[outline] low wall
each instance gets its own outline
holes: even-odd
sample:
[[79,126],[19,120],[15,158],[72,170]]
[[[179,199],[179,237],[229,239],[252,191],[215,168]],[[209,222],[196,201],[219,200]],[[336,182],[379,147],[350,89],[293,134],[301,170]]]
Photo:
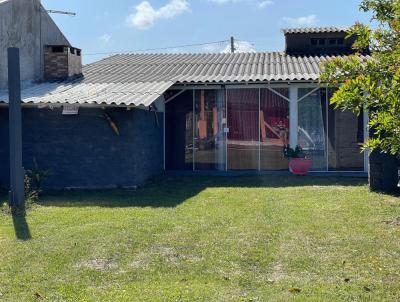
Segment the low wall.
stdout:
[[[108,109],[107,110],[83,108],[79,109],[79,115],[63,116],[61,108],[47,109],[24,108],[22,113],[23,125],[23,163],[25,169],[31,169],[35,158],[40,169],[51,171],[51,175],[45,185],[49,188],[55,188],[78,187],[82,188],[113,187],[129,187],[143,184],[148,178],[162,173],[163,167],[163,115],[159,113],[157,120],[155,113],[143,110],[135,109],[128,111],[122,108]],[[0,108],[0,186],[7,187],[9,183],[9,154],[8,131],[8,108]],[[120,136],[116,135],[111,128],[108,121],[103,117],[104,112],[108,114],[117,125],[120,131]]]

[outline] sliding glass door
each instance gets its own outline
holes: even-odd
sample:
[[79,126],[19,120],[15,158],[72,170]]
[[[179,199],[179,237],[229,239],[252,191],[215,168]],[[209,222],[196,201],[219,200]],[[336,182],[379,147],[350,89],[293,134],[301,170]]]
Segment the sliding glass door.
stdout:
[[326,98],[325,89],[321,89],[315,90],[315,88],[300,88],[299,91],[298,114],[298,143],[302,148],[307,156],[312,159],[312,170],[319,171],[326,170],[327,161],[326,138],[327,140],[326,117],[327,110],[326,103]]
[[166,143],[165,156],[166,154],[166,168],[169,170],[193,170],[194,149],[193,146],[194,138],[193,133],[194,129],[193,108],[193,91],[186,91],[180,95],[166,105],[165,137]]
[[361,146],[364,141],[364,124],[363,115],[357,116],[353,113],[349,111],[336,110],[333,105],[329,103],[334,91],[324,88],[319,89],[307,88],[299,88],[298,115],[298,143],[303,149],[307,156],[311,158],[313,163],[312,170],[317,171],[364,171],[364,155],[361,151]]
[[224,94],[224,90],[196,90],[194,102],[195,106],[195,122],[194,127],[195,131],[194,140],[194,170],[226,170],[226,135],[224,131],[226,127],[225,105]]
[[[361,147],[364,141],[364,118],[363,114],[357,116],[349,111],[335,110],[333,105],[329,105],[328,116],[328,142],[327,146],[328,154],[328,167],[329,171],[364,171],[364,155],[361,151]],[[333,90],[328,90],[328,98],[332,98]]]
[[289,134],[289,126],[290,122],[289,113],[289,91],[287,88],[269,89],[264,89],[260,89],[260,170],[288,170],[288,161],[283,154],[283,147],[288,144]]
[[259,137],[260,133],[259,126],[259,89],[227,89],[227,114],[229,133],[228,132],[227,148],[228,170],[259,170]]

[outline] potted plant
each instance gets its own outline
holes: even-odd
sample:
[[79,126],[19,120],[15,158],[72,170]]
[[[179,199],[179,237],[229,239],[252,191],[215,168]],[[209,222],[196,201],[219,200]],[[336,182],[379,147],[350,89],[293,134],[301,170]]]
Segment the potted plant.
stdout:
[[310,170],[312,166],[312,162],[311,158],[307,158],[304,153],[301,147],[300,146],[296,146],[295,150],[289,146],[291,145],[286,145],[284,148],[283,152],[285,157],[290,159],[289,160],[289,169],[293,174],[303,176],[307,175]]

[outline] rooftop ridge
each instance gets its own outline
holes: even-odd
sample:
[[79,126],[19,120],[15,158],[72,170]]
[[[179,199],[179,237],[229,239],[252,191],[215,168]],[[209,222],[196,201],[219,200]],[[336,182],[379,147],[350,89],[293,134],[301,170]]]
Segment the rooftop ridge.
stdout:
[[282,28],[281,31],[285,34],[306,33],[320,33],[341,32],[345,32],[349,31],[350,27],[350,26],[323,26],[319,27],[294,27]]
[[[195,65],[202,64],[212,65],[237,64],[244,64],[255,63],[254,60],[258,61],[261,60],[275,61],[275,59],[281,60],[281,59],[285,60],[295,58],[324,58],[344,56],[350,55],[338,52],[334,54],[290,54],[280,51],[272,51],[268,52],[240,53],[198,53],[194,56],[190,53],[174,54],[163,53],[141,54],[117,54],[83,66],[86,68],[102,65],[131,65],[135,66],[144,65],[167,65],[171,64],[176,65],[184,65],[191,64]],[[214,61],[207,61],[207,59],[216,58],[235,58],[235,60]],[[178,58],[182,57],[183,61],[170,61],[171,58]],[[145,61],[131,61],[131,59],[141,59],[142,57]],[[162,61],[157,61],[149,60],[147,59],[159,59]],[[252,58],[250,62],[244,57]],[[189,59],[204,59],[202,60],[191,60]]]

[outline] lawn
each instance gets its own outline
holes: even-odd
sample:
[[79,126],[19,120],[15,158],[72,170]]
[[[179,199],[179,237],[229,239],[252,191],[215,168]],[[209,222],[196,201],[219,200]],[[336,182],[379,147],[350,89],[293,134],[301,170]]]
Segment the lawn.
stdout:
[[171,177],[158,180],[137,190],[54,192],[42,197],[38,205],[29,210],[26,219],[13,218],[4,212],[0,216],[0,301],[400,301],[400,198],[389,195],[370,193],[363,179],[309,178],[267,176],[263,177],[212,178]]

